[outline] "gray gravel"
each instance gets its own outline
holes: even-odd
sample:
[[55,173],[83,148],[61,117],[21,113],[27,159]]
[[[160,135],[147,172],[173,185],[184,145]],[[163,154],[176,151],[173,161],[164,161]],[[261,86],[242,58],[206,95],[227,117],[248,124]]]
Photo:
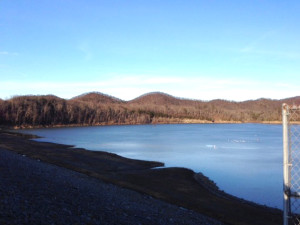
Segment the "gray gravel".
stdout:
[[172,205],[139,193],[110,184],[105,183],[101,181],[76,172],[34,160],[0,148],[0,225],[42,224],[143,224],[186,224],[190,225],[197,224],[213,225],[222,223],[202,215],[186,209]]

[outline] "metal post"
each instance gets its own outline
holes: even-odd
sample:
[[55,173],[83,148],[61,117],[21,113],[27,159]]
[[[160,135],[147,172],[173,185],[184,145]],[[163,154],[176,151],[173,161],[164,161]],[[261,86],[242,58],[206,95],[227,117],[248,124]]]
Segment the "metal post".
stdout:
[[289,148],[288,127],[288,105],[284,104],[282,106],[282,113],[283,133],[283,164],[284,188],[283,186],[284,192],[284,204],[283,223],[284,225],[288,225],[289,221],[290,211],[290,195],[289,197],[290,191],[290,175]]

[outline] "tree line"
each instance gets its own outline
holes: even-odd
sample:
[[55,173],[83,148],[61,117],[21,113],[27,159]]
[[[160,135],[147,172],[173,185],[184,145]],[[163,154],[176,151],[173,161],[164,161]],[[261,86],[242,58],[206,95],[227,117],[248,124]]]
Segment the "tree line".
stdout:
[[0,125],[4,126],[27,127],[31,127],[69,125],[131,124],[178,123],[189,121],[226,122],[256,122],[281,121],[281,106],[283,102],[300,104],[300,97],[295,98],[280,100],[261,99],[253,101],[235,102],[222,100],[204,101],[180,99],[163,93],[153,93],[145,95],[131,101],[124,101],[99,93],[90,93],[68,100],[49,95],[47,96],[20,96],[14,97],[8,100],[0,100]]

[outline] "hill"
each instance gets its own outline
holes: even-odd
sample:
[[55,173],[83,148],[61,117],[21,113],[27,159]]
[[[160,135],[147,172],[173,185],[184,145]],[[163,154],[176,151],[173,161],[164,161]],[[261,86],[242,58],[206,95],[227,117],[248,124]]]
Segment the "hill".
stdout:
[[112,96],[107,95],[99,92],[90,92],[92,93],[87,93],[77,96],[73,98],[72,99],[72,100],[79,101],[89,102],[96,103],[110,104],[115,103],[120,103],[125,102],[121,100]]
[[282,103],[286,103],[291,105],[295,104],[296,105],[300,105],[300,96],[296,96],[298,97],[289,98],[281,100]]
[[148,93],[143,95],[128,102],[128,103],[141,104],[147,104],[152,105],[150,104],[157,105],[179,105],[181,101],[181,100],[170,95],[165,93],[159,92],[151,92],[153,93]]
[[53,95],[39,96],[19,96],[6,100],[0,101],[0,126],[29,127],[52,126],[89,125],[124,124],[177,123],[230,122],[228,123],[251,122],[262,122],[267,123],[277,121],[281,121],[281,107],[284,102],[290,104],[300,104],[300,96],[280,100],[264,99],[251,100],[240,102],[228,101],[219,99],[210,101],[206,101],[183,99],[159,92],[148,93],[130,101],[123,101],[117,98],[97,92],[92,92],[81,95],[68,100],[63,99]]

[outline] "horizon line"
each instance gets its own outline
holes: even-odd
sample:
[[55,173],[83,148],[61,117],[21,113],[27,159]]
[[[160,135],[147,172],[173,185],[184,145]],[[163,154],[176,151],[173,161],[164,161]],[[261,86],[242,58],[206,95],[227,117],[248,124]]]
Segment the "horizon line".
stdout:
[[135,100],[139,98],[153,94],[159,94],[171,97],[180,100],[196,101],[207,102],[216,101],[218,100],[223,101],[234,102],[238,103],[250,101],[266,100],[277,101],[282,101],[286,99],[290,99],[300,97],[300,96],[295,96],[284,98],[279,99],[273,98],[259,97],[261,98],[243,100],[239,101],[237,100],[233,100],[218,98],[207,100],[198,99],[181,97],[176,96],[160,91],[155,91],[147,92],[132,99],[128,100],[124,100],[120,98],[102,92],[96,91],[92,91],[88,92],[83,93],[70,98],[66,98],[53,94],[31,94],[17,95],[13,95],[8,98],[4,99],[0,98],[0,100],[4,101],[8,101],[19,97],[45,97],[50,96],[62,99],[68,101],[77,98],[82,97],[89,94],[97,94],[112,98],[123,102],[129,102]]

